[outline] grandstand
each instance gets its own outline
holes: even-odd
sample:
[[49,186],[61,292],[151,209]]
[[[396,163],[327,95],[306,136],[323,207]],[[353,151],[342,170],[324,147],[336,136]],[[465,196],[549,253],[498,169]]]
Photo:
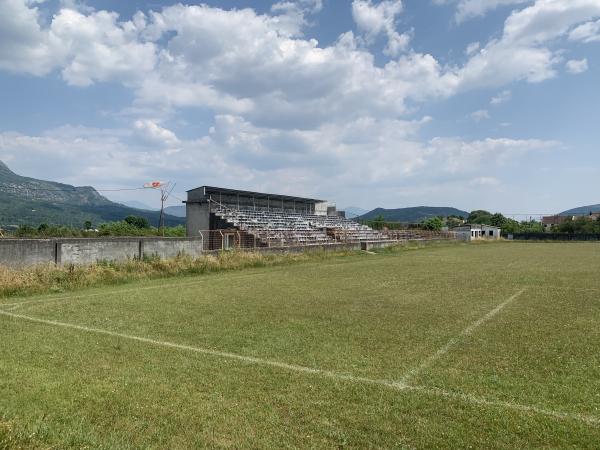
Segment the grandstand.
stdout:
[[341,243],[373,242],[391,240],[424,239],[428,237],[427,233],[418,231],[390,232],[382,232],[348,219],[327,201],[309,198],[254,192],[207,186],[203,186],[189,191],[186,203],[188,236],[198,236],[204,239],[206,249],[225,249],[237,247],[249,248],[266,247],[284,247],[318,245]]

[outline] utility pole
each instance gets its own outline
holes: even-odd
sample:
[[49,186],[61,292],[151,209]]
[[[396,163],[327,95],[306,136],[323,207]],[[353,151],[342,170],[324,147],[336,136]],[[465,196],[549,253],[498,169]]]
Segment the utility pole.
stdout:
[[154,181],[154,182],[144,184],[144,187],[147,188],[160,190],[161,196],[161,205],[159,221],[158,227],[164,237],[164,225],[165,227],[164,218],[164,206],[166,202],[170,196],[176,185],[176,183],[171,184],[171,182]]

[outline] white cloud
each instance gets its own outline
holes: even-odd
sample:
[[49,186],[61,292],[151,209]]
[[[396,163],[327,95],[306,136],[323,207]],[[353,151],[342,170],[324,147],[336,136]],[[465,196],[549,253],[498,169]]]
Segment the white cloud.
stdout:
[[[358,185],[387,187],[426,179],[439,184],[441,175],[499,163],[499,155],[519,156],[554,144],[542,142],[499,139],[472,141],[440,138],[425,144],[418,139],[418,131],[424,122],[401,120],[421,103],[480,88],[499,88],[517,81],[539,82],[554,76],[562,54],[555,49],[583,23],[600,15],[599,0],[539,0],[533,5],[511,14],[499,38],[469,46],[465,64],[441,63],[431,55],[410,50],[394,40],[397,16],[403,11],[401,1],[355,1],[352,8],[362,36],[347,32],[327,47],[302,35],[308,16],[320,10],[320,2],[308,0],[278,2],[269,14],[258,14],[251,9],[227,10],[205,6],[173,5],[147,15],[139,13],[124,23],[112,12],[61,9],[44,25],[35,7],[18,0],[0,0],[1,7],[12,8],[12,16],[0,15],[0,69],[43,75],[58,69],[67,83],[83,86],[104,81],[117,81],[128,87],[136,98],[128,113],[131,129],[109,131],[64,129],[40,136],[1,135],[0,158],[15,158],[20,150],[26,165],[52,158],[59,161],[58,178],[71,182],[99,183],[103,179],[181,178],[188,187],[210,181],[242,187],[278,191],[285,185],[292,192],[308,184],[315,190],[304,194],[333,193]],[[183,140],[168,128],[169,114],[183,108],[200,108],[214,118],[214,130],[198,140]],[[397,55],[386,63],[379,62],[363,43],[380,35],[388,39],[388,53]],[[504,90],[490,102],[497,105],[509,97]],[[481,110],[481,120],[489,117],[489,111]]]
[[[6,161],[13,169],[31,176],[49,178],[73,184],[109,187],[117,185],[136,186],[155,178],[176,180],[181,191],[205,183],[219,183],[243,188],[311,195],[325,195],[335,198],[345,191],[355,189],[375,190],[401,186],[408,188],[423,184],[438,185],[453,177],[472,176],[482,170],[494,171],[508,162],[518,161],[527,154],[556,147],[555,142],[528,140],[491,139],[479,141],[466,141],[459,139],[437,138],[425,143],[418,140],[418,131],[430,120],[409,121],[363,118],[343,124],[328,124],[313,130],[278,130],[256,127],[238,116],[223,115],[216,118],[214,128],[203,138],[188,140],[179,139],[171,131],[154,123],[134,124],[133,129],[114,129],[102,130],[77,127],[67,127],[35,136],[12,133],[0,133],[0,160]],[[159,143],[176,141],[179,151],[170,153],[138,140],[140,129],[151,134]],[[54,162],[50,167],[44,162],[51,158]]]
[[512,96],[512,92],[509,90],[504,90],[490,100],[490,104],[493,105],[499,105],[507,102],[511,100]]
[[487,186],[491,187],[498,186],[501,184],[499,180],[497,178],[493,177],[478,177],[471,180],[470,184],[476,186]]
[[590,21],[577,27],[570,32],[569,37],[570,41],[579,41],[584,43],[599,42],[600,40],[600,20],[596,21]]
[[[18,14],[3,18],[7,45],[0,44],[1,68],[43,74],[55,67],[61,68],[64,79],[70,84],[83,85],[105,81],[118,81],[133,89],[136,96],[135,109],[159,108],[172,111],[180,107],[210,108],[217,114],[241,115],[258,126],[309,128],[328,122],[346,121],[365,116],[382,118],[397,117],[408,112],[407,104],[452,96],[458,92],[502,85],[521,80],[539,82],[554,76],[561,55],[547,47],[580,23],[600,13],[600,2],[596,0],[538,0],[534,5],[514,13],[507,19],[502,36],[482,46],[470,45],[468,61],[462,66],[442,65],[431,55],[410,51],[382,66],[376,65],[374,55],[358,44],[360,39],[347,31],[331,46],[321,47],[317,41],[299,36],[299,30],[281,18],[292,11],[308,14],[319,10],[322,4],[315,0],[281,1],[274,6],[275,14],[260,15],[251,9],[227,10],[205,6],[174,5],[148,15],[137,13],[130,21],[120,22],[116,14],[103,11],[86,12],[63,8],[53,18],[47,27],[40,27],[37,10],[19,0],[1,0]],[[352,5],[355,18],[365,36],[394,35],[396,16],[402,12],[402,2],[388,0],[376,4],[366,0],[355,0]],[[395,47],[393,38],[387,45],[393,54],[403,45]],[[12,50],[15,42],[26,45],[22,52]]]
[[458,23],[460,23],[473,18],[483,16],[492,11],[500,7],[506,6],[523,4],[532,2],[532,0],[460,0],[458,3],[455,18]]
[[171,147],[178,146],[180,142],[176,135],[170,130],[161,126],[153,120],[145,119],[141,119],[134,122],[134,128],[138,136],[145,142],[153,144],[162,147]]
[[276,3],[271,7],[271,11],[276,14],[281,26],[286,29],[289,35],[298,36],[303,36],[303,28],[311,24],[306,18],[321,11],[322,7],[322,0],[284,0]]
[[474,112],[470,115],[473,120],[477,122],[480,122],[484,120],[489,120],[491,117],[488,110],[479,110]]
[[430,144],[430,152],[442,154],[446,170],[453,173],[472,173],[480,170],[485,167],[490,168],[518,161],[527,154],[551,150],[559,147],[559,142],[533,139],[521,140],[502,138],[496,139],[488,138],[483,140],[469,141],[453,138],[434,138]]
[[560,0],[537,0],[534,4],[519,11],[514,11],[506,20],[502,37],[491,41],[468,61],[457,73],[462,89],[471,89],[484,86],[500,86],[513,81],[524,80],[531,82],[540,82],[556,76],[556,66],[561,60],[560,54],[551,50],[548,45],[565,36],[571,28],[592,17],[600,16],[600,0],[571,0],[567,2]]
[[365,33],[366,39],[368,44],[372,43],[377,36],[383,34],[387,35],[388,43],[384,51],[385,55],[396,56],[406,49],[410,41],[410,36],[406,33],[401,34],[396,31],[396,16],[400,15],[403,10],[402,0],[385,0],[375,5],[369,0],[353,0],[352,5],[352,12],[354,20],[359,30]]
[[45,30],[41,29],[39,12],[35,5],[30,6],[22,0],[0,0],[0,69],[16,72],[24,72],[36,75],[44,75],[48,73],[57,65],[61,64],[64,56],[60,41]]
[[473,42],[467,46],[465,53],[467,56],[471,56],[477,52],[481,47],[481,44],[478,42]]
[[585,58],[581,60],[571,60],[567,61],[566,66],[567,71],[571,74],[580,74],[586,72],[588,69],[588,62]]

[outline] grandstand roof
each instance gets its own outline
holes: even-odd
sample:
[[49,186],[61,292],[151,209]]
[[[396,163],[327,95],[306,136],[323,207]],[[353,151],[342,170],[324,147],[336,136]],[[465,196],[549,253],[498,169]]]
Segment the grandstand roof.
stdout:
[[277,194],[273,194],[241,190],[209,186],[202,186],[197,188],[189,190],[188,192],[203,190],[203,194],[206,196],[219,193],[253,197],[256,198],[277,198],[286,201],[295,201],[309,203],[319,203],[326,202],[326,200],[317,199]]

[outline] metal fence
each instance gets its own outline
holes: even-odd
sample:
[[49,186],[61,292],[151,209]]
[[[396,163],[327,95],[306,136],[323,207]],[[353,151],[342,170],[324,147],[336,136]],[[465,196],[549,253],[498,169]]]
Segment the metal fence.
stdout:
[[305,247],[334,245],[339,244],[359,244],[363,242],[373,243],[419,241],[457,240],[456,233],[439,231],[413,230],[387,230],[376,232],[372,230],[367,231],[330,229],[322,230],[306,230],[272,229],[246,231],[233,229],[199,231],[203,250],[221,250],[246,249]]
[[549,232],[547,233],[541,232],[539,233],[516,233],[512,235],[512,240],[544,241],[600,241],[600,234],[578,233],[555,233]]

